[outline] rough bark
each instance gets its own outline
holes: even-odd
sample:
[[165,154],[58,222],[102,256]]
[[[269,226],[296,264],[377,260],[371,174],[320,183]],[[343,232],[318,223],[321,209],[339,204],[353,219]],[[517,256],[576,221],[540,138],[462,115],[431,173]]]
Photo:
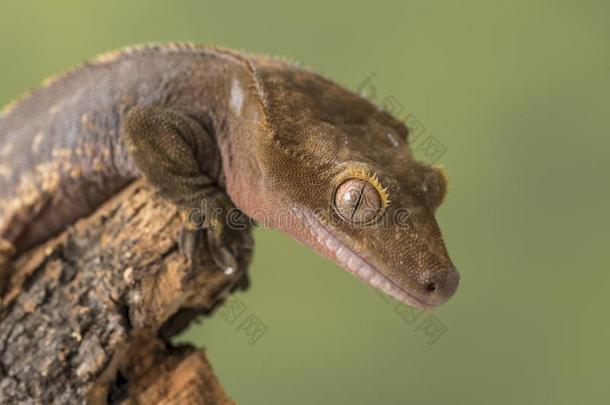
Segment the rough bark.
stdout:
[[140,180],[104,205],[92,216],[79,222],[56,238],[19,257],[8,291],[3,298],[0,319],[0,403],[182,403],[217,404],[231,403],[222,390],[202,352],[188,346],[173,347],[168,339],[185,328],[194,317],[210,312],[244,281],[242,277],[250,259],[250,251],[240,258],[240,271],[231,276],[218,271],[206,250],[193,262],[187,260],[178,250],[176,242],[179,232],[180,220],[176,210],[158,197],[147,183]]

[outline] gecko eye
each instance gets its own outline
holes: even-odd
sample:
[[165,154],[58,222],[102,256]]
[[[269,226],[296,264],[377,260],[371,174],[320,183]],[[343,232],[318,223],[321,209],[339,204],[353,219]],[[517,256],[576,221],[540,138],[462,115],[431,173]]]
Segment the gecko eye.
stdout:
[[334,206],[337,212],[344,220],[356,223],[365,223],[370,221],[375,218],[382,207],[382,199],[376,188],[369,182],[365,180],[356,178],[345,180],[337,189],[334,198]]

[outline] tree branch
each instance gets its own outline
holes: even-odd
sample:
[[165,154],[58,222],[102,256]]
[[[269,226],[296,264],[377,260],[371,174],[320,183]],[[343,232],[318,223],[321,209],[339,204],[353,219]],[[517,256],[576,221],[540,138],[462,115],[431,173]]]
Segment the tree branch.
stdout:
[[240,271],[231,277],[218,270],[206,250],[193,264],[178,251],[176,243],[180,227],[180,220],[176,210],[157,196],[147,183],[140,180],[105,204],[90,217],[79,222],[54,239],[19,257],[8,291],[3,298],[0,319],[0,403],[169,403],[230,404],[202,353],[189,346],[172,347],[169,338],[184,329],[197,315],[209,313],[235,289],[250,260],[249,251],[240,258]]

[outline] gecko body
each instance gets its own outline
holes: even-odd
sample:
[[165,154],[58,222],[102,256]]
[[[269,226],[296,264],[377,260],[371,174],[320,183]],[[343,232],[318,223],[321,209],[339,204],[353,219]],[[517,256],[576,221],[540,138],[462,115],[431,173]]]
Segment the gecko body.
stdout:
[[[179,246],[190,257],[207,244],[220,267],[232,272],[241,248],[248,247],[247,231],[231,225],[227,215],[236,208],[262,223],[286,233],[328,257],[364,281],[402,301],[418,307],[431,308],[444,302],[455,292],[459,277],[447,253],[433,214],[445,195],[446,181],[439,169],[414,160],[407,144],[406,127],[371,103],[311,71],[273,58],[189,44],[180,43],[141,46],[106,54],[48,81],[26,97],[6,108],[0,117],[0,274],[9,272],[12,257],[43,242],[93,211],[104,201],[138,177],[146,177],[166,199],[177,206],[185,219]],[[201,222],[192,221],[189,215],[197,209],[204,210]]]

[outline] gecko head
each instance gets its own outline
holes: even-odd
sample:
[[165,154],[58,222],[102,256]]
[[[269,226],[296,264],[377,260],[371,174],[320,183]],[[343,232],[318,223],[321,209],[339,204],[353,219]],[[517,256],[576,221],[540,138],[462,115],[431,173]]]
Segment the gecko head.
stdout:
[[261,76],[267,103],[267,135],[261,136],[256,152],[260,178],[254,191],[258,196],[258,212],[246,212],[255,219],[288,234],[329,258],[366,283],[411,306],[428,309],[446,302],[455,293],[460,277],[449,257],[435,217],[435,211],[444,199],[448,187],[443,169],[414,160],[407,142],[407,131],[404,125],[366,100],[310,72],[296,69],[269,74],[263,69]]

